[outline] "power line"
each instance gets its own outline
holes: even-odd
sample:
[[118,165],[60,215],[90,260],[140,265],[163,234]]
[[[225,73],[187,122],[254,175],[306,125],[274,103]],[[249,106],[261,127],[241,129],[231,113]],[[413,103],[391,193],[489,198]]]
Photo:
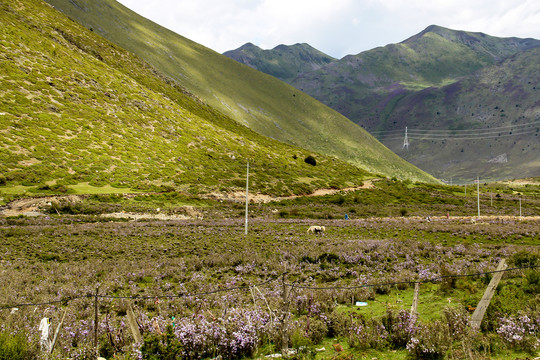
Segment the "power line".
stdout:
[[[496,127],[481,128],[465,129],[409,129],[409,131],[416,132],[427,132],[448,133],[452,134],[457,133],[473,132],[477,132],[496,131],[506,129],[540,125],[540,119],[532,122],[522,124],[508,125]],[[370,134],[384,134],[401,133],[404,131],[401,129],[397,129],[393,130],[377,130],[369,131]]]
[[[534,135],[529,130],[524,132],[511,132],[508,134],[503,134],[499,133],[496,135],[491,135],[491,133],[478,134],[474,134],[452,135],[430,134],[420,134],[410,133],[408,134],[410,139],[421,140],[479,140],[499,138],[510,137],[524,135]],[[379,137],[379,139],[390,140],[398,140],[403,137],[393,136],[391,137]]]

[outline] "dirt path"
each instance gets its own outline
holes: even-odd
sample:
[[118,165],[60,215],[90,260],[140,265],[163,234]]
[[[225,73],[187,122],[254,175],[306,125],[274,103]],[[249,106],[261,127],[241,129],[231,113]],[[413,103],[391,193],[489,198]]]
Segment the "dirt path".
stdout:
[[36,216],[43,215],[43,209],[50,206],[53,202],[57,202],[61,199],[65,199],[72,202],[76,202],[81,201],[81,197],[74,195],[68,195],[66,196],[55,196],[45,197],[27,198],[13,201],[8,204],[4,209],[0,211],[0,216],[8,217],[21,215],[28,216]]
[[[373,182],[369,180],[364,182],[364,185],[359,187],[352,187],[341,189],[316,189],[313,193],[306,195],[294,195],[283,197],[273,197],[268,195],[258,194],[249,194],[249,201],[257,203],[265,203],[273,201],[278,201],[292,199],[304,196],[312,197],[317,196],[333,195],[333,194],[350,192],[362,189],[374,188]],[[246,197],[245,191],[236,191],[238,192],[226,193],[221,193],[215,192],[208,195],[208,198],[216,200],[224,200],[240,202],[244,202]]]

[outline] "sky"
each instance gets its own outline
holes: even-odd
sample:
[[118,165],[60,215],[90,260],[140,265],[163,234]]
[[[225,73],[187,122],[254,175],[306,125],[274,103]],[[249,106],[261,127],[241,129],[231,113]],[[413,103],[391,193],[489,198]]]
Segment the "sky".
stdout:
[[540,1],[536,0],[152,0],[118,0],[124,5],[143,16],[185,37],[221,53],[238,48],[248,41],[264,49],[270,49],[280,44],[291,45],[297,43],[306,43],[327,54],[337,58],[405,40],[433,24],[453,29],[480,32],[499,37],[540,38]]

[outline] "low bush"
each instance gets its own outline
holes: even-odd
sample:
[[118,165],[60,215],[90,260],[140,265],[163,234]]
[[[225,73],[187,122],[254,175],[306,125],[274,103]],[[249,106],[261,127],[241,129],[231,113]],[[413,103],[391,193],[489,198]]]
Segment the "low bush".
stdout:
[[26,335],[22,333],[14,334],[5,331],[0,334],[0,360],[27,360],[38,359],[39,349],[38,351],[37,345],[32,344],[28,342]]
[[141,348],[141,353],[142,359],[149,360],[173,360],[181,358],[183,349],[181,342],[176,337],[173,330],[173,326],[167,326],[165,334],[162,335],[151,333],[145,336],[143,340],[143,344]]
[[411,338],[406,347],[412,359],[443,359],[452,342],[449,334],[448,327],[439,321],[432,322],[434,323],[421,324],[415,333]]
[[315,166],[316,166],[317,163],[315,158],[312,156],[311,155],[307,156],[304,160],[304,162],[310,165]]

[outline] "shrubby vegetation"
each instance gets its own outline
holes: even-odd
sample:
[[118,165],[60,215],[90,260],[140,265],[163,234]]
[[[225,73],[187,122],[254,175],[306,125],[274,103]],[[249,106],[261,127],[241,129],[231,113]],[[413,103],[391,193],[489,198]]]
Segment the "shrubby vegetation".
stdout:
[[[59,301],[55,304],[21,308],[12,314],[3,309],[0,331],[12,330],[30,344],[36,344],[40,336],[35,329],[46,309],[56,325],[66,307],[67,313],[55,352],[58,356],[82,359],[93,355],[93,337],[94,296],[97,286],[99,293],[99,352],[106,357],[157,359],[178,358],[194,359],[219,355],[227,359],[255,358],[279,351],[286,340],[289,347],[297,350],[296,358],[327,358],[333,353],[332,338],[345,348],[344,354],[357,354],[367,351],[388,354],[392,351],[420,359],[478,357],[509,353],[533,353],[538,350],[538,304],[533,300],[538,293],[539,271],[533,268],[506,273],[484,319],[480,334],[470,333],[468,308],[476,306],[490,278],[486,276],[435,279],[442,275],[461,275],[493,270],[503,256],[512,267],[538,264],[538,220],[519,220],[515,218],[488,219],[485,224],[472,224],[465,219],[441,216],[430,223],[416,216],[387,218],[335,219],[318,220],[328,228],[323,236],[305,234],[312,221],[283,219],[273,211],[279,203],[253,204],[248,236],[243,234],[241,204],[213,201],[171,192],[145,195],[94,195],[83,198],[78,204],[59,205],[45,217],[0,219],[0,233],[5,251],[2,257],[6,276],[0,279],[1,296],[5,305]],[[205,215],[203,220],[164,221],[152,220],[129,221],[94,215],[120,210],[174,212],[188,204],[196,207]],[[281,206],[291,214],[299,204],[329,206],[339,214],[350,209],[359,193],[352,192],[341,197],[319,197],[285,201]],[[144,341],[135,346],[127,318],[130,305],[134,310]],[[418,319],[410,316],[409,311],[414,287],[411,281],[422,281]],[[419,212],[425,204],[409,206],[413,213]],[[287,285],[287,301],[283,301],[283,279]],[[357,301],[367,301],[368,307],[352,306]],[[383,195],[390,184],[380,183]],[[314,350],[324,346],[324,353]]]

